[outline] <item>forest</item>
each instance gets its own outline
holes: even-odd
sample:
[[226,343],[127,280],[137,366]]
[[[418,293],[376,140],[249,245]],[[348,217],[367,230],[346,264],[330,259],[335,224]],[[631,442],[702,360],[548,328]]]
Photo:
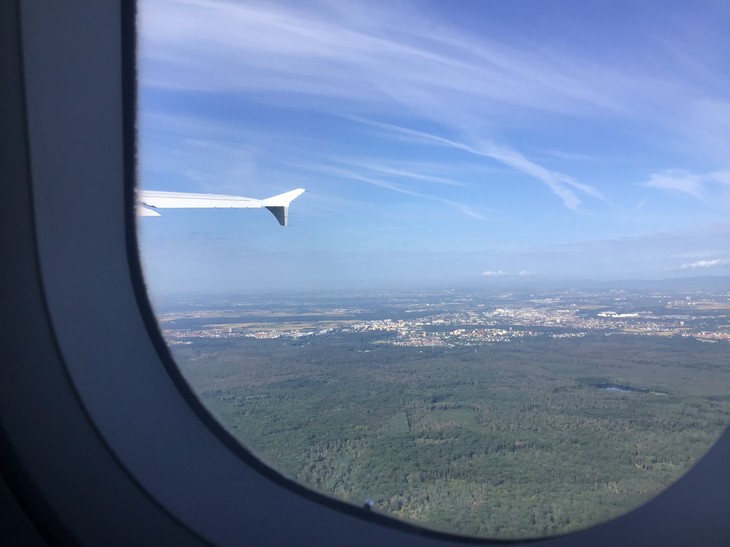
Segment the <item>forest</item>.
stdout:
[[274,468],[316,490],[357,505],[372,499],[373,510],[439,530],[481,537],[516,538],[552,535],[579,529],[619,515],[643,503],[674,482],[705,453],[728,425],[730,416],[730,364],[726,343],[705,343],[691,338],[594,334],[580,338],[538,338],[472,347],[440,348],[400,347],[381,343],[382,335],[340,333],[303,339],[197,339],[170,347],[183,374],[205,405],[240,442]]

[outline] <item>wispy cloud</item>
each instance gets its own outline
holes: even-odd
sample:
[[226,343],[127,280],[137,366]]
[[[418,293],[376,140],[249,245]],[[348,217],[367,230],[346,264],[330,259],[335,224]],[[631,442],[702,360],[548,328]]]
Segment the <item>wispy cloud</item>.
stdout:
[[443,177],[426,174],[411,168],[391,165],[378,160],[368,160],[356,159],[348,157],[329,157],[330,161],[346,165],[357,167],[376,172],[386,175],[401,178],[414,179],[425,182],[450,186],[465,186],[464,182],[450,178]]
[[477,156],[489,158],[540,181],[562,200],[563,204],[570,209],[577,210],[582,202],[575,190],[585,195],[599,200],[606,201],[605,197],[596,189],[591,186],[577,181],[568,175],[555,171],[550,170],[530,160],[516,150],[488,141],[480,141],[473,144],[469,144],[430,133],[387,123],[354,116],[348,116],[353,120],[385,130],[391,133],[409,138],[418,142],[424,142],[448,147],[464,151]]
[[[209,90],[249,90],[282,91],[389,103],[422,111],[438,106],[458,105],[458,110],[477,112],[504,103],[561,112],[600,108],[619,109],[611,94],[603,92],[600,82],[585,77],[586,70],[597,76],[606,70],[588,63],[554,58],[551,64],[535,58],[530,42],[518,47],[504,45],[484,37],[464,37],[459,31],[442,26],[436,31],[427,18],[403,8],[385,9],[368,9],[367,17],[354,17],[357,5],[332,10],[310,3],[306,9],[278,4],[248,4],[244,2],[207,2],[185,1],[172,4],[165,2],[147,2],[142,5],[144,46],[152,45],[146,59],[170,68],[153,74],[143,71],[143,84],[169,88]],[[407,31],[396,22],[405,18],[409,21]],[[187,70],[173,71],[176,66]],[[608,80],[609,73],[599,78]]]
[[643,186],[685,194],[698,199],[707,199],[710,195],[711,191],[717,189],[730,189],[730,171],[718,171],[702,174],[693,173],[685,170],[677,169],[669,169],[664,171],[651,174],[649,178],[646,182],[641,183]]
[[599,163],[605,161],[599,156],[585,154],[568,152],[557,150],[541,150],[540,153],[557,158],[577,162],[584,162]]
[[363,182],[387,190],[405,195],[434,201],[454,208],[466,215],[473,218],[484,221],[487,218],[469,205],[453,200],[447,199],[437,195],[412,190],[383,179],[365,175],[352,170],[333,165],[313,164],[296,164],[299,168],[322,173],[337,177]]
[[471,131],[483,125],[480,120],[508,120],[505,110],[518,109],[528,112],[587,117],[597,120],[626,120],[639,138],[655,139],[667,131],[674,139],[698,149],[722,150],[727,141],[730,105],[727,95],[728,77],[706,61],[723,62],[717,54],[725,39],[719,32],[704,41],[689,33],[672,33],[688,23],[680,20],[665,35],[682,59],[682,72],[666,46],[636,56],[631,41],[613,58],[556,42],[537,44],[515,30],[476,34],[454,27],[442,19],[436,27],[428,10],[386,4],[364,5],[257,3],[191,0],[175,2],[148,1],[141,4],[142,85],[167,89],[258,93],[263,101],[293,100],[327,109],[337,109],[337,104],[362,113],[406,112]]

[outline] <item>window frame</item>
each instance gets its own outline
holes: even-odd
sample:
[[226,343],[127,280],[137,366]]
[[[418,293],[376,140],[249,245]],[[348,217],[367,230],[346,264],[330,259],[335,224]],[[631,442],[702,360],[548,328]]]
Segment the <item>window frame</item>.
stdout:
[[35,524],[53,543],[296,544],[339,545],[343,544],[446,545],[516,543],[554,545],[730,545],[730,433],[727,429],[710,451],[681,479],[642,507],[605,523],[560,537],[523,541],[487,540],[437,532],[342,502],[306,488],[263,464],[237,441],[206,410],[183,379],[161,335],[144,287],[135,229],[136,132],[135,7],[132,1],[55,3],[30,0],[4,5],[9,16],[2,19],[17,49],[16,64],[4,63],[3,74],[15,74],[18,85],[2,93],[3,108],[19,112],[3,129],[3,173],[12,172],[12,181],[3,191],[3,223],[17,230],[1,232],[2,252],[14,285],[2,287],[5,309],[1,347],[9,364],[0,373],[0,440],[2,475]]

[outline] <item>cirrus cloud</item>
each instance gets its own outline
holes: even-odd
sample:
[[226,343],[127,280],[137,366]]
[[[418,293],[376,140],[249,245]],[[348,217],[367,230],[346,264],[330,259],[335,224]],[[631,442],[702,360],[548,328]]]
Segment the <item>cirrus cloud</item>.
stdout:
[[668,169],[660,172],[652,173],[647,181],[640,184],[644,186],[689,195],[698,199],[706,199],[711,191],[723,187],[730,190],[730,171],[717,171],[701,174],[694,173],[681,169]]

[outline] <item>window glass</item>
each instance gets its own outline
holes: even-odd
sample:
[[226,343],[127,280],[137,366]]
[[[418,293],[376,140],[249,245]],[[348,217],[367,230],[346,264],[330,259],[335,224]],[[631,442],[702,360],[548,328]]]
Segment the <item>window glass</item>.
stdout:
[[139,235],[146,282],[161,330],[182,372],[203,403],[239,441],[275,469],[321,493],[429,528],[480,537],[509,538],[555,535],[589,526],[636,508],[673,483],[708,450],[727,425],[730,412],[730,163],[729,11],[717,3],[615,2],[210,2],[143,0],[139,7]]

